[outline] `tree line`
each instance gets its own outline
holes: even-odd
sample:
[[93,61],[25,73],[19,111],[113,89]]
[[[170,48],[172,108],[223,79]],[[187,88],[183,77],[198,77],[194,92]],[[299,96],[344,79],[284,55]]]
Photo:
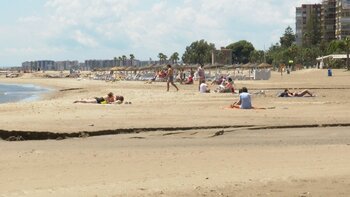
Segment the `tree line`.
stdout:
[[[316,58],[322,56],[333,54],[347,54],[349,58],[350,37],[342,40],[334,40],[330,42],[326,42],[321,39],[321,32],[318,27],[319,24],[311,17],[306,25],[306,30],[303,36],[302,46],[295,45],[296,37],[291,27],[288,26],[285,30],[284,34],[280,37],[280,41],[270,46],[267,51],[255,49],[252,43],[246,40],[242,40],[230,44],[223,48],[232,50],[232,61],[225,63],[229,64],[264,63],[272,64],[277,67],[281,64],[289,65],[288,64],[291,59],[295,64],[299,64],[306,67],[310,67],[317,64]],[[202,39],[191,43],[186,49],[181,59],[183,63],[190,64],[210,64],[212,61],[212,53],[214,52],[215,57],[223,57],[221,50],[217,50],[214,44],[206,41]],[[180,59],[179,52],[175,52],[169,57],[163,53],[158,53],[159,63],[164,64],[170,63],[177,64]],[[348,57],[347,60],[325,60],[326,64],[334,68],[341,68],[346,66],[350,70]],[[125,55],[113,58],[115,61],[119,60],[124,66],[127,58]],[[132,63],[135,58],[134,55],[130,53],[130,59]]]
[[[291,27],[287,27],[279,42],[271,45],[267,51],[257,50],[250,41],[243,40],[233,43],[232,43],[224,48],[232,50],[232,64],[261,63],[268,63],[277,66],[281,64],[287,65],[291,59],[295,64],[299,64],[308,67],[318,64],[316,58],[322,56],[333,54],[349,54],[350,42],[350,38],[328,42],[322,41],[320,31],[315,28],[315,21],[309,21],[307,25],[306,31],[303,36],[302,46],[295,45],[296,37]],[[190,46],[186,46],[186,50],[182,57],[183,63],[194,64],[202,64],[211,63],[212,53],[215,50],[217,54],[219,50],[216,50],[215,45],[204,40],[194,41]],[[335,68],[341,68],[346,65],[349,70],[349,60],[326,60],[326,64]]]

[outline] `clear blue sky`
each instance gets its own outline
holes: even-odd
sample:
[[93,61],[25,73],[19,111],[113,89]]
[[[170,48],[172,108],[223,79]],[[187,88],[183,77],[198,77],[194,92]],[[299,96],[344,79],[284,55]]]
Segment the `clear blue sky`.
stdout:
[[146,60],[150,58],[157,59],[157,54],[161,52],[169,56],[174,52],[178,52],[182,55],[186,47],[196,40],[204,39],[214,44],[218,48],[243,39],[250,41],[258,49],[266,49],[273,43],[277,42],[287,26],[295,27],[295,7],[303,3],[318,3],[318,0],[185,0],[37,0],[0,0],[0,67],[11,66],[20,66],[23,61],[40,60],[77,60],[82,61],[88,59],[109,59],[124,55],[134,54],[137,59]]

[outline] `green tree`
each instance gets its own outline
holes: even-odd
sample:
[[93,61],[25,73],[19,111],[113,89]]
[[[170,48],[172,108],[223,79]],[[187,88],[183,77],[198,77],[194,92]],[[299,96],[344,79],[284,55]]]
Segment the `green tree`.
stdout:
[[186,46],[186,50],[182,57],[183,62],[190,64],[198,64],[203,65],[206,63],[210,63],[211,61],[211,57],[212,51],[216,50],[215,49],[215,45],[204,40],[201,40],[193,42],[190,46]]
[[113,58],[114,62],[114,66],[117,66],[117,57],[115,57]]
[[233,54],[233,62],[237,63],[241,63],[245,64],[249,62],[251,51],[252,53],[255,49],[253,45],[249,42],[245,40],[242,40],[231,44],[226,47],[227,49],[231,49]]
[[123,66],[125,65],[122,65],[122,61],[123,59],[120,55],[118,58],[119,62],[119,66]]
[[327,54],[334,54],[345,53],[346,51],[346,45],[344,41],[345,40],[334,40],[330,42],[327,48],[326,53]]
[[123,66],[127,65],[126,64],[126,62],[127,58],[126,55],[123,55],[122,58]]
[[265,62],[265,52],[262,50],[255,50],[251,52],[250,58],[250,62],[255,63],[261,63]]
[[313,11],[312,11],[306,23],[306,31],[304,32],[303,39],[303,46],[305,47],[309,47],[314,46],[320,43],[321,39],[321,27],[320,22],[315,12]]
[[289,26],[288,26],[285,31],[285,32],[281,38],[280,36],[280,43],[282,47],[287,48],[291,46],[292,46],[292,45],[295,41],[295,35],[291,27]]
[[135,56],[133,54],[130,54],[131,66],[135,65],[134,64],[134,62]]
[[165,54],[161,53],[160,54],[159,52],[158,57],[160,61],[160,64],[164,64],[166,62],[167,58],[167,56]]
[[350,65],[349,58],[350,44],[350,38],[348,35],[345,39],[346,53],[347,54],[346,63],[347,70],[350,70],[350,66],[349,63]]
[[173,64],[177,64],[177,63],[179,59],[179,53],[178,52],[174,52],[171,56],[170,59],[171,60]]

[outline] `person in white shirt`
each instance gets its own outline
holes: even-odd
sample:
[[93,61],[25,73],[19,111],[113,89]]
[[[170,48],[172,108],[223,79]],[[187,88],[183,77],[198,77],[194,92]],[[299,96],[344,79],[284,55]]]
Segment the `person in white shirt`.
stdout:
[[200,86],[200,93],[210,93],[210,89],[209,89],[207,84],[205,83],[201,83]]

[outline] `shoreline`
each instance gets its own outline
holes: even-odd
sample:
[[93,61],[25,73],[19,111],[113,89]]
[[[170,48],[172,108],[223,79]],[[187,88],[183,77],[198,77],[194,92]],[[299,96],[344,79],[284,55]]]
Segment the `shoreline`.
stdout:
[[[18,92],[17,95],[21,95],[26,96],[25,98],[13,101],[6,101],[0,102],[0,104],[16,103],[31,102],[37,101],[43,99],[46,93],[47,94],[52,93],[50,92],[55,91],[51,88],[45,87],[41,85],[37,85],[29,83],[14,83],[0,82],[0,85],[7,86],[14,86],[22,88],[24,88],[23,90]],[[8,96],[8,91],[6,92],[4,92],[5,97],[7,94]],[[9,89],[10,93],[13,93],[10,91]],[[29,91],[30,93],[30,94],[28,93]]]

